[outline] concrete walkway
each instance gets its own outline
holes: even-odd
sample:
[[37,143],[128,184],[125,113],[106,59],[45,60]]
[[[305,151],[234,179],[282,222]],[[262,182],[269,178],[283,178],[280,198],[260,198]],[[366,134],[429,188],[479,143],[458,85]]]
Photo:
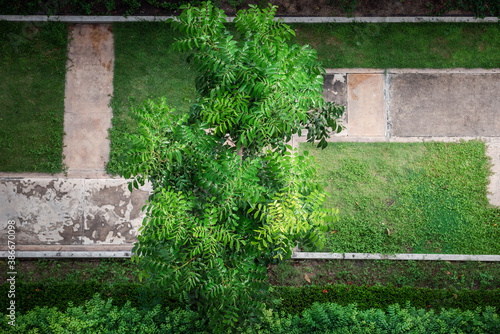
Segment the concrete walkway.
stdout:
[[[108,129],[111,125],[112,110],[108,106],[112,93],[114,55],[111,25],[73,25],[66,82],[64,160],[68,168],[67,175],[18,174],[0,173],[0,230],[6,231],[8,220],[16,221],[16,248],[20,256],[129,256],[144,216],[141,210],[152,188],[147,186],[129,193],[126,180],[105,175],[105,168],[109,154]],[[343,132],[332,137],[330,141],[358,141],[362,142],[393,141],[451,140],[481,138],[488,142],[488,151],[494,165],[489,191],[491,204],[500,206],[500,74],[500,70],[411,70],[330,69],[324,78],[324,97],[346,107],[343,121],[346,128]],[[0,256],[7,248],[7,233],[0,233]],[[293,138],[291,144],[296,147],[305,140],[305,136]]]
[[108,137],[108,130],[111,126],[112,110],[109,105],[113,90],[114,44],[110,25],[105,24],[101,25],[78,24],[72,27],[68,56],[68,70],[66,74],[64,131],[64,162],[68,169],[67,173],[69,178],[80,177],[87,177],[102,178],[106,177],[105,168],[109,157],[110,145]]

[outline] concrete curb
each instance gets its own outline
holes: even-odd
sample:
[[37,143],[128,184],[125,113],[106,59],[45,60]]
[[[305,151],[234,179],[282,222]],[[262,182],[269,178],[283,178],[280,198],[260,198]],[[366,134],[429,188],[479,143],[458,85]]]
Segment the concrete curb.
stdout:
[[401,68],[403,69],[395,68],[380,69],[362,68],[325,68],[325,75],[340,74],[461,74],[474,75],[495,74],[500,73],[500,68],[485,69],[481,68],[457,68],[435,69],[427,68],[423,69],[413,68]]
[[[374,260],[423,261],[463,261],[486,262],[500,262],[500,255],[473,255],[451,254],[396,254],[392,255],[382,254],[360,253],[326,253],[304,252],[297,252],[292,254],[291,259],[294,260]],[[98,249],[81,251],[75,250],[49,250],[45,251],[39,250],[32,250],[16,251],[15,258],[130,258],[132,255],[131,246],[129,250],[113,250],[99,251]],[[7,258],[9,255],[8,251],[0,251],[0,258]]]
[[344,260],[401,260],[406,261],[410,260],[423,261],[435,261],[439,260],[446,261],[463,261],[498,262],[500,261],[500,255],[471,255],[449,254],[396,254],[392,255],[363,253],[327,253],[305,252],[297,252],[292,254],[291,259],[300,260],[310,260],[314,259],[321,260],[331,259]]
[[[15,253],[15,258],[130,258],[132,254],[130,251],[100,251],[95,251],[19,251]],[[0,251],[0,258],[7,258],[10,254],[6,251]]]
[[[281,20],[286,23],[496,23],[500,21],[497,17],[476,18],[472,17],[438,17],[418,16],[416,17],[276,17],[275,20]],[[119,22],[164,21],[175,16],[78,16],[59,16],[33,15],[0,15],[0,20],[15,21],[58,21],[70,23],[110,23]],[[231,16],[226,18],[227,22],[232,22],[235,18]]]

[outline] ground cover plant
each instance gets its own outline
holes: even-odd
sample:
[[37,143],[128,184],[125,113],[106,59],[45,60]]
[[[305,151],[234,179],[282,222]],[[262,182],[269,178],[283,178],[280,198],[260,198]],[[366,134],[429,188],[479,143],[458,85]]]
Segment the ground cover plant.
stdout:
[[328,197],[325,206],[339,208],[339,220],[328,233],[327,250],[333,252],[485,254],[500,254],[500,217],[498,209],[490,206],[486,195],[489,172],[489,161],[485,153],[485,143],[477,140],[467,142],[451,143],[426,142],[421,143],[331,143],[323,152],[303,144],[300,149],[308,149],[320,166],[320,179],[328,184],[326,189],[335,196]]
[[[462,311],[457,309],[443,310],[438,314],[421,308],[411,307],[408,303],[403,307],[397,304],[381,309],[362,310],[353,305],[343,306],[333,303],[316,304],[304,310],[298,315],[280,315],[270,310],[265,311],[261,325],[247,321],[237,328],[237,333],[259,333],[263,334],[298,333],[397,333],[497,333],[500,328],[500,319],[492,307],[478,308],[474,310]],[[9,321],[16,324],[15,333],[94,333],[98,332],[113,333],[133,332],[138,333],[215,333],[207,327],[208,321],[207,317],[188,310],[163,308],[159,305],[151,309],[133,308],[129,303],[120,307],[114,306],[111,300],[104,300],[97,294],[83,305],[58,309],[45,307],[36,309],[16,317],[15,322],[6,315],[0,315],[0,331],[13,331]]]
[[[500,289],[500,264],[496,262],[484,262],[426,261],[401,261],[379,260],[370,261],[338,260],[289,260],[282,263],[269,265],[267,273],[269,283],[274,286],[296,286],[338,284],[362,286],[366,285],[373,286],[377,285],[402,287],[407,286],[436,289],[447,289],[455,290],[468,289],[472,290],[483,289]],[[105,285],[112,284],[120,284],[139,283],[137,265],[128,259],[78,259],[40,260],[20,259],[16,264],[16,269],[18,273],[17,282],[27,284],[34,283],[49,284],[73,284],[77,282],[94,282]],[[6,270],[0,277],[0,285],[6,283],[8,276]]]
[[465,289],[473,290],[482,289],[500,289],[500,264],[496,262],[479,262],[431,261],[357,260],[322,260],[294,261],[290,260],[270,267],[268,271],[268,276],[271,283],[276,286],[289,286],[326,285],[330,284],[335,285],[342,284],[348,286],[386,286],[403,287],[407,286],[419,288],[444,289],[455,291]]
[[63,171],[62,158],[63,136],[64,90],[66,65],[68,28],[66,24],[56,22],[44,23],[12,22],[0,21],[0,172],[45,172],[54,173]]

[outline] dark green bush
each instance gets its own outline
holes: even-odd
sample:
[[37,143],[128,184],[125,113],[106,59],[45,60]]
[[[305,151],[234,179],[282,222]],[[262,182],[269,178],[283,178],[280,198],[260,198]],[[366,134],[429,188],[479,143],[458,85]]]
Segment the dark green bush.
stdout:
[[[37,307],[56,307],[59,309],[65,309],[71,303],[76,306],[82,305],[97,293],[106,298],[113,298],[113,305],[123,306],[130,300],[132,307],[152,309],[155,305],[160,304],[164,307],[168,306],[171,308],[182,306],[179,302],[170,300],[162,293],[135,283],[119,285],[118,284],[112,285],[104,284],[94,281],[88,282],[81,282],[57,284],[53,282],[43,283],[28,283],[16,282],[16,311],[25,313]],[[7,305],[9,304],[7,293],[9,287],[7,283],[0,286],[0,305]]]
[[[374,308],[384,309],[391,305],[398,303],[403,306],[408,301],[412,307],[426,309],[435,309],[438,313],[441,308],[467,310],[474,310],[478,307],[492,306],[500,310],[500,289],[488,290],[462,290],[456,291],[441,289],[434,289],[406,287],[400,288],[389,286],[328,285],[324,286],[286,287],[274,287],[274,298],[282,300],[278,311],[295,315],[299,314],[316,302],[321,303],[336,303],[342,306],[356,304],[358,309],[363,310]],[[91,281],[85,282],[57,284],[53,282],[43,283],[28,283],[16,282],[16,310],[23,314],[37,307],[56,307],[60,309],[66,309],[71,301],[76,307],[82,305],[97,293],[105,298],[113,298],[113,305],[122,307],[129,301],[132,307],[136,307],[140,309],[151,309],[158,304],[171,309],[185,306],[176,300],[169,300],[165,294],[160,291],[155,291],[140,284],[135,283],[108,285]],[[8,305],[8,284],[2,284],[0,288],[0,305]]]
[[[440,333],[500,333],[500,318],[493,307],[479,308],[473,310],[463,311],[456,309],[443,310],[438,314],[432,311],[410,307],[408,302],[404,308],[397,304],[381,309],[362,310],[353,305],[343,306],[332,303],[321,304],[315,303],[309,308],[303,311],[300,316],[280,316],[271,310],[266,311],[261,324],[255,325],[243,324],[234,331],[240,333],[284,334],[321,333]],[[114,306],[111,300],[106,301],[95,295],[92,299],[77,307],[69,306],[64,313],[56,308],[37,308],[25,314],[17,314],[14,328],[9,325],[10,318],[0,312],[0,331],[12,333],[175,333],[206,333],[208,318],[188,310],[162,308],[158,305],[150,309],[142,309],[132,308],[130,301],[121,307]]]
[[389,286],[376,286],[334,285],[325,286],[283,287],[274,288],[276,297],[283,299],[279,310],[292,314],[299,314],[315,302],[322,303],[333,302],[343,306],[355,303],[360,310],[375,308],[384,309],[393,304],[404,304],[408,301],[412,307],[438,310],[442,308],[454,308],[462,310],[475,310],[478,306],[482,307],[491,306],[500,309],[500,289],[490,290],[461,290],[455,291],[444,289],[436,289],[405,287],[400,288]]

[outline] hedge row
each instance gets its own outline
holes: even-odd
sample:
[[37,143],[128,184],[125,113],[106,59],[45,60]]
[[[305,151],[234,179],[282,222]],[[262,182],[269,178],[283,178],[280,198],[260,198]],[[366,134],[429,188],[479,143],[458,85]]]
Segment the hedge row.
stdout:
[[[267,333],[271,334],[318,333],[468,333],[500,333],[500,318],[493,308],[487,306],[484,310],[478,307],[475,311],[443,310],[440,314],[407,306],[402,308],[398,305],[392,305],[383,310],[379,309],[361,310],[352,305],[344,307],[333,303],[315,304],[309,309],[303,311],[300,316],[280,316],[268,310],[262,324],[243,323],[235,332],[240,333]],[[15,333],[175,333],[211,333],[207,328],[208,319],[194,312],[180,309],[173,310],[163,309],[158,305],[151,310],[137,310],[128,303],[122,307],[113,306],[111,300],[104,301],[97,295],[82,306],[67,308],[64,313],[54,308],[39,308],[11,319],[8,314],[0,314],[0,331]],[[15,327],[10,326],[9,321],[14,321]]]
[[[393,304],[404,304],[408,302],[412,306],[418,308],[439,310],[443,308],[448,309],[473,310],[479,307],[493,306],[500,310],[500,289],[490,290],[462,290],[454,291],[450,290],[406,287],[400,288],[388,286],[325,285],[325,286],[285,287],[273,287],[273,298],[280,300],[279,311],[291,314],[299,314],[316,302],[321,303],[331,302],[344,306],[355,303],[360,310],[365,310],[373,308],[384,309]],[[76,306],[82,305],[96,293],[106,298],[112,298],[114,305],[121,307],[130,302],[132,307],[151,309],[158,304],[171,309],[184,306],[177,301],[171,300],[161,291],[154,291],[136,283],[108,285],[95,281],[77,282],[71,284],[41,283],[26,283],[16,282],[15,289],[16,310],[24,314],[37,306],[41,307],[45,306],[65,309],[71,303]],[[9,301],[8,294],[10,287],[8,283],[0,286],[0,305],[8,305]]]
[[414,307],[418,308],[439,310],[443,308],[450,309],[473,310],[477,307],[493,306],[500,310],[500,289],[488,290],[457,290],[405,287],[399,288],[388,286],[376,286],[334,285],[325,286],[283,287],[276,288],[276,295],[283,300],[279,310],[292,314],[297,314],[308,308],[315,302],[323,303],[334,302],[344,306],[355,303],[359,309],[364,310],[372,308],[384,308],[395,303],[404,304],[408,302]]

